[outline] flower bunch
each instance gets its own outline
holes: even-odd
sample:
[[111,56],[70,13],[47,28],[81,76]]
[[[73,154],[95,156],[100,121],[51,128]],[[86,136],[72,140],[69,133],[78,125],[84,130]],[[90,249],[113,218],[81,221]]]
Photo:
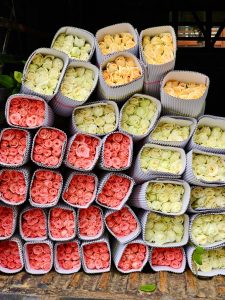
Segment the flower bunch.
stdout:
[[94,84],[94,72],[91,70],[87,68],[81,67],[69,67],[66,71],[61,86],[61,91],[63,95],[73,100],[79,101],[83,101],[87,99],[91,92]]
[[148,130],[151,124],[151,123],[157,112],[157,106],[152,100],[140,95],[141,96],[134,96],[127,101],[124,106],[121,113],[122,114],[121,121],[121,128],[125,131],[131,134],[137,135],[141,135],[145,134]]
[[61,162],[63,157],[65,144],[66,144],[67,138],[65,133],[54,128],[41,128],[38,132],[35,138],[33,144],[32,155],[32,159],[36,162],[45,166],[46,167],[54,167],[58,166]]
[[142,42],[144,57],[146,60],[148,64],[155,64],[153,65],[163,64],[169,62],[174,59],[174,50],[173,39],[171,33],[167,32],[163,33],[162,33],[152,36],[147,35],[143,37]]
[[32,199],[33,202],[44,205],[46,204],[50,204],[56,201],[57,197],[58,198],[61,191],[62,185],[62,177],[59,172],[44,170],[45,169],[41,170],[37,170],[34,174],[34,176],[31,185],[30,195]]
[[87,61],[89,58],[91,50],[91,45],[82,37],[78,37],[77,35],[73,35],[64,33],[60,33],[56,38],[52,47],[55,49],[65,52],[70,58],[78,60],[82,60]]
[[191,207],[194,209],[202,208],[209,209],[220,208],[224,208],[225,206],[225,187],[201,187],[200,186],[192,188],[191,193]]
[[65,238],[69,239],[73,238],[73,237],[75,233],[75,226],[76,228],[75,221],[75,213],[70,209],[63,208],[57,207],[53,207],[50,212],[49,223],[49,230],[51,234],[52,237],[56,239],[65,239]]
[[28,132],[18,129],[10,129],[6,128],[2,133],[0,140],[0,163],[11,165],[20,165],[24,162],[26,151],[29,145],[28,144],[27,140]]
[[206,147],[217,148],[222,149],[220,148],[225,148],[225,130],[224,130],[219,127],[199,126],[198,126],[193,137],[194,142],[199,145]]
[[171,96],[176,97],[182,99],[198,99],[203,96],[204,93],[206,89],[206,85],[204,84],[197,83],[191,82],[183,82],[175,80],[170,80],[169,82],[168,80],[163,88],[165,92]]
[[79,209],[78,226],[79,232],[81,236],[91,237],[95,237],[96,236],[102,231],[103,227],[103,221],[101,211],[98,207],[94,206],[91,206],[85,209]]
[[45,239],[47,236],[47,225],[46,216],[43,210],[39,208],[32,208],[22,213],[21,222],[21,228],[20,228],[22,235],[26,238],[34,239],[41,238]]
[[86,170],[90,169],[93,165],[96,159],[96,155],[98,154],[98,149],[101,147],[100,142],[96,137],[87,135],[85,134],[77,134],[69,148],[68,155],[67,159],[69,164],[70,164],[74,167],[79,169]]
[[12,235],[13,234],[14,226],[14,218],[13,209],[10,207],[0,206],[0,237],[2,238],[6,238]]
[[129,179],[119,175],[110,175],[109,177],[103,186],[100,192],[97,197],[97,201],[101,204],[110,208],[115,208],[119,206],[123,200],[127,195],[130,188],[131,182]]
[[132,57],[119,56],[113,61],[108,62],[106,66],[103,70],[102,74],[105,81],[109,86],[117,86],[126,84],[131,82],[141,77],[141,70]]
[[27,247],[27,255],[29,263],[29,267],[32,269],[37,270],[41,270],[48,271],[51,269],[52,251],[50,247],[47,243],[37,243],[33,244],[28,244]]
[[207,181],[225,181],[225,161],[222,157],[215,155],[209,155],[205,154],[193,153],[192,160],[192,168],[193,172],[197,179],[199,179]]
[[62,243],[57,246],[56,251],[56,258],[58,262],[60,268],[67,270],[79,269],[81,265],[81,260],[79,251],[78,244],[77,242],[69,242],[65,243]]
[[150,243],[154,243],[158,245],[162,245],[168,243],[177,243],[181,242],[184,234],[184,216],[182,215],[183,216],[168,217],[153,213],[149,213],[147,219],[145,229],[145,240]]
[[18,270],[22,268],[22,262],[19,250],[18,243],[15,241],[1,241],[0,244],[0,266],[7,269],[12,270]]
[[[212,270],[219,269],[224,269],[225,267],[225,248],[223,247],[215,249],[209,249],[203,252],[203,253],[201,256],[202,260],[202,264],[200,265],[197,264],[197,269],[198,271],[207,272],[211,272]],[[192,259],[193,263],[196,263],[193,261]]]
[[172,141],[178,142],[187,140],[190,134],[190,126],[183,126],[175,123],[159,122],[154,130],[151,134],[151,138],[154,140],[161,141]]
[[45,119],[45,106],[43,101],[36,99],[31,99],[23,97],[15,97],[17,98],[13,98],[10,102],[9,109],[8,115],[9,113],[9,120],[12,125],[20,126],[29,128],[33,128],[37,126],[41,126],[43,123]]
[[146,199],[148,207],[151,209],[163,212],[164,213],[177,213],[181,211],[182,207],[182,201],[184,193],[184,187],[181,185],[169,183],[157,182],[151,183],[153,182],[149,182],[149,183],[146,190]]
[[176,151],[177,150],[162,149],[151,147],[145,146],[141,152],[140,161],[140,165],[143,172],[153,171],[162,172],[166,172],[175,174],[179,174],[182,168],[182,161],[180,152]]
[[96,104],[94,105],[90,105],[86,107],[80,107],[75,110],[74,117],[75,123],[78,129],[84,132],[92,134],[106,134],[115,130],[116,128],[116,115],[114,107],[110,104]]
[[217,242],[221,242],[225,240],[225,230],[224,232],[225,224],[225,215],[221,214],[209,214],[205,215],[200,215],[195,218],[192,224],[191,231],[193,242],[197,245],[208,245]]
[[181,248],[154,248],[151,256],[152,261],[151,261],[153,266],[166,266],[170,267],[174,269],[178,269],[181,267],[183,259],[183,253]]
[[108,227],[116,237],[125,237],[129,235],[134,232],[137,229],[138,225],[136,219],[127,207],[123,207],[121,210],[114,212],[110,214],[106,217],[106,223]]
[[134,38],[132,34],[128,32],[119,32],[121,33],[111,34],[107,34],[103,37],[102,41],[98,42],[99,48],[100,48],[103,55],[112,54],[110,53],[117,52],[127,50],[134,47],[136,43],[135,44]]
[[95,187],[96,183],[95,182],[95,177],[91,175],[82,174],[82,175],[75,174],[71,179],[69,184],[68,187],[64,190],[63,195],[64,200],[69,204],[73,205],[84,206],[85,206],[92,201],[95,191]]
[[0,199],[2,199],[10,204],[16,204],[26,200],[26,194],[27,188],[26,186],[25,175],[22,171],[18,170],[3,170],[0,174]]
[[135,270],[141,269],[143,266],[145,258],[146,260],[147,246],[140,243],[130,243],[132,244],[128,244],[123,252],[123,253],[118,264],[118,267],[122,270],[124,271]]
[[103,165],[107,168],[123,169],[124,168],[129,167],[131,153],[132,141],[129,137],[122,133],[113,133],[108,136],[104,142],[103,151]]
[[44,55],[40,53],[36,53],[28,67],[25,77],[24,83],[26,87],[38,93],[46,95],[53,95],[58,83],[64,64],[63,60],[52,55]]
[[110,250],[106,242],[94,242],[90,244],[88,244],[83,246],[83,256],[84,262],[87,268],[91,270],[98,270],[107,269],[110,265]]

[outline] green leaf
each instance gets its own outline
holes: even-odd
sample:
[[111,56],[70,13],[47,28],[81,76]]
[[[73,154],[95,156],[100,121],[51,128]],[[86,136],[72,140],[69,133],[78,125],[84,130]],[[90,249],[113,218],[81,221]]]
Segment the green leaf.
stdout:
[[156,285],[154,284],[145,284],[147,285],[143,285],[139,287],[139,290],[143,292],[154,292],[156,289]]
[[199,246],[197,246],[195,250],[195,253],[200,254],[200,255],[204,253],[205,249],[203,247]]
[[17,71],[14,71],[14,79],[19,83],[21,83],[22,77],[22,73]]
[[7,75],[0,75],[0,85],[6,88],[10,88],[9,89],[14,87],[15,86],[15,82],[14,79]]
[[193,253],[193,259],[196,264],[201,265],[202,265],[202,259],[201,255],[200,255],[197,253]]

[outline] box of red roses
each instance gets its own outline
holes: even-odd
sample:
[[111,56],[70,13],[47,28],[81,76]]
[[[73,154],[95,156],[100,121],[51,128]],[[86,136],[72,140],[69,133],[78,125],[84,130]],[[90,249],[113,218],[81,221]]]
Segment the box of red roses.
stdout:
[[0,200],[6,204],[13,205],[19,205],[23,204],[26,200],[28,191],[29,183],[30,176],[29,169],[25,168],[20,168],[16,169],[4,169],[0,170]]
[[82,243],[81,247],[82,261],[82,265],[85,272],[90,274],[107,272],[110,271],[111,265],[111,256],[110,245],[107,236],[103,236],[102,238],[94,241],[87,241]]
[[36,129],[42,126],[52,126],[54,121],[54,115],[52,110],[49,105],[45,102],[43,98],[35,96],[23,94],[15,94],[11,96],[7,99],[5,111],[6,120],[9,125],[14,127],[26,129]]
[[141,272],[144,267],[146,264],[149,258],[149,250],[141,238],[138,238],[126,244],[122,244],[116,241],[113,245],[113,249],[112,254],[113,260],[118,271],[119,271],[126,274],[128,273],[137,272]]
[[0,164],[1,166],[10,167],[19,167],[23,165],[27,162],[28,162],[29,158],[31,142],[31,137],[30,133],[26,130],[22,129],[16,129],[6,128],[1,130],[0,137]]
[[30,187],[30,195],[29,200],[31,205],[35,207],[41,207],[45,208],[54,206],[58,203],[61,193],[63,185],[63,178],[60,172],[51,170],[43,169],[37,169],[34,173],[31,180]]
[[150,256],[149,260],[150,266],[154,271],[158,272],[163,271],[167,271],[175,273],[182,273],[185,271],[186,263],[186,256],[183,247],[178,247],[174,248],[154,248],[150,249]]
[[71,274],[75,273],[79,271],[81,267],[81,260],[80,245],[78,240],[72,240],[68,242],[57,242],[54,247],[54,267],[57,273],[64,274]]
[[25,264],[25,269],[27,273],[34,274],[34,275],[41,274],[45,274],[49,272],[52,268],[53,264],[53,245],[51,241],[47,240],[46,241],[36,242],[26,242],[23,247],[23,252]]
[[101,208],[97,206],[93,205],[92,205],[87,208],[82,208],[78,209],[77,218],[77,225],[78,223],[77,229],[78,237],[82,240],[94,240],[98,239],[103,235],[105,227],[103,213]]
[[73,207],[78,208],[85,208],[89,207],[96,197],[98,183],[98,179],[96,175],[93,173],[91,173],[71,172],[67,179],[65,183],[64,189],[62,194],[62,198],[65,203]]
[[15,231],[17,223],[17,218],[18,212],[16,207],[9,206],[7,205],[1,204],[0,207],[0,241],[8,239],[12,237]]
[[112,173],[105,173],[102,177],[100,181],[100,182],[96,199],[96,202],[100,205],[106,208],[116,210],[120,210],[125,204],[131,194],[134,184],[134,182],[132,178],[122,173],[116,173],[110,172]]
[[137,217],[130,207],[126,205],[120,210],[118,211],[109,210],[105,212],[105,224],[108,230],[120,243],[124,244],[129,242],[135,239],[141,232],[141,226]]
[[7,274],[11,274],[16,273],[22,270],[24,266],[24,262],[22,248],[22,243],[20,238],[16,236],[14,236],[9,239],[5,241],[0,241],[0,271]]
[[66,166],[72,169],[79,171],[91,171],[95,166],[99,157],[102,143],[100,138],[96,136],[89,134],[78,133],[69,138],[67,146],[65,158],[64,162]]
[[45,210],[40,208],[26,207],[28,208],[26,208],[20,212],[19,223],[19,227],[20,235],[24,241],[42,241],[47,239],[48,238],[47,229],[47,215]]

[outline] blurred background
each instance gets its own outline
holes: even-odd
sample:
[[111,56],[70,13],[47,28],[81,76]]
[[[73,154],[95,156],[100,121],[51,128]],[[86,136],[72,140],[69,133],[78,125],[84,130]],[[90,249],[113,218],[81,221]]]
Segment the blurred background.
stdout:
[[24,62],[34,49],[41,47],[50,47],[51,42],[56,31],[61,27],[67,25],[82,28],[88,30],[94,34],[99,29],[106,26],[121,22],[130,22],[139,32],[143,29],[150,27],[171,24],[175,29],[178,40],[177,62],[175,68],[180,69],[198,71],[207,74],[210,79],[210,84],[209,93],[207,99],[207,107],[206,112],[212,114],[225,116],[225,109],[223,112],[223,101],[225,101],[225,1],[165,1],[159,3],[151,1],[135,0],[123,1],[114,0],[111,4],[108,0],[104,5],[97,1],[75,1],[71,0],[57,1],[48,1],[40,0],[36,1],[18,0],[0,0],[0,71],[7,74],[15,70],[22,71]]

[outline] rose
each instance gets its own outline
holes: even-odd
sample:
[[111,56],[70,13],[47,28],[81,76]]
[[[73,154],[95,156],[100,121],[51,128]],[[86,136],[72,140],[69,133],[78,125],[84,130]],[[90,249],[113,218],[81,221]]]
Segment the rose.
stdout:
[[[136,43],[135,44],[134,38],[132,34],[127,32],[120,32],[122,33],[110,34],[106,34],[101,41],[98,42],[99,47],[103,55],[106,55],[115,52],[126,50],[134,47]],[[124,61],[121,59],[117,61],[119,65],[123,67],[124,65]]]
[[155,140],[168,141],[183,141],[187,139],[188,139],[190,132],[190,126],[182,126],[175,123],[173,123],[159,122],[154,130],[151,134],[151,138]]
[[191,204],[192,208],[196,209],[197,208],[208,208],[206,209],[215,208],[221,208],[225,207],[225,188],[223,187],[214,187],[210,188],[206,187],[194,187],[196,188],[192,188],[191,195]]
[[220,148],[225,148],[225,131],[218,127],[198,126],[196,130],[193,138],[195,143],[205,147]]
[[[225,262],[224,258],[225,254],[225,248],[223,247],[215,249],[209,249],[205,250],[201,256],[202,258],[202,264],[200,265],[197,264],[197,268],[199,271],[206,272],[210,272],[213,270],[217,269],[221,269],[225,268]],[[194,262],[192,258],[193,264]]]

